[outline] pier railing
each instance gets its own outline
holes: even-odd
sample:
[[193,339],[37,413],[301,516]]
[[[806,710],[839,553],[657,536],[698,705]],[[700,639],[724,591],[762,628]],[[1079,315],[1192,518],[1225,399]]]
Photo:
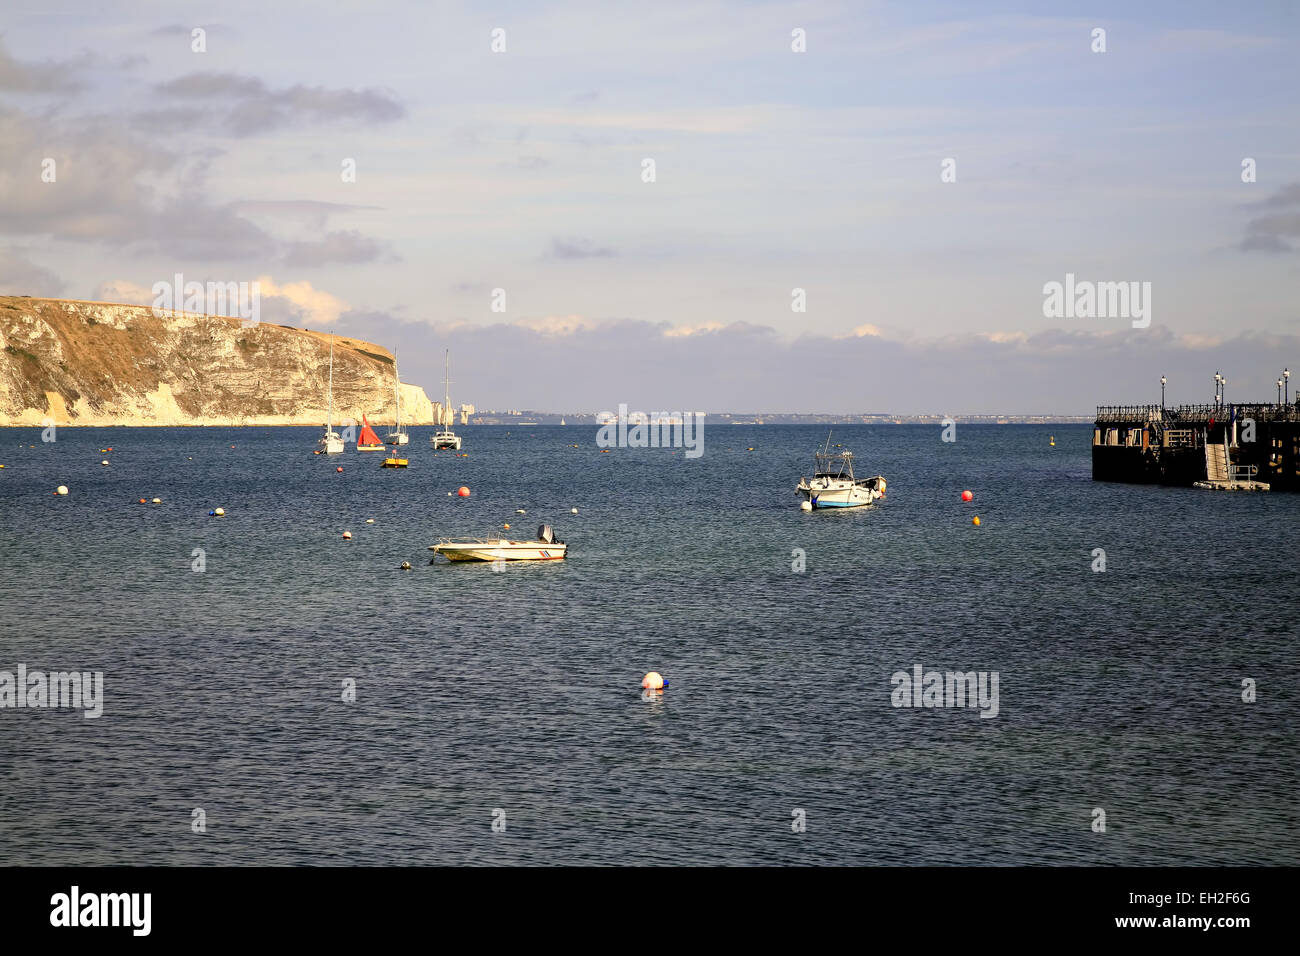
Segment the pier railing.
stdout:
[[1097,424],[1141,424],[1156,422],[1168,427],[1181,427],[1206,425],[1211,421],[1219,423],[1250,418],[1258,422],[1300,422],[1300,405],[1294,404],[1285,405],[1257,403],[1230,404],[1175,405],[1163,408],[1158,405],[1097,406]]

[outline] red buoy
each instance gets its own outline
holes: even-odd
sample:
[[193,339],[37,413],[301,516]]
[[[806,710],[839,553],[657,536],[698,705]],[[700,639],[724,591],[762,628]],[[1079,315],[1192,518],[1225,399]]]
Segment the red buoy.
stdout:
[[961,495],[962,501],[968,502],[973,499],[973,493],[968,490],[964,490]]
[[470,489],[466,486],[461,486],[458,490],[457,494],[461,497],[469,497],[471,493]]

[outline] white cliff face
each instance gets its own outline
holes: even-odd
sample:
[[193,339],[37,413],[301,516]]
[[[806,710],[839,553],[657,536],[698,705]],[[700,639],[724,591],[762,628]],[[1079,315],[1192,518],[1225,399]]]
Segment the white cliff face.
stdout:
[[[61,425],[316,425],[326,420],[330,335],[265,323],[245,329],[238,319],[185,313],[154,314],[150,307],[0,296],[0,425],[34,425],[50,419]],[[390,351],[354,338],[334,337],[334,422],[359,421],[364,413],[374,425],[390,424],[394,417],[394,363]],[[414,425],[433,424],[435,409],[421,387],[402,384],[402,421]]]

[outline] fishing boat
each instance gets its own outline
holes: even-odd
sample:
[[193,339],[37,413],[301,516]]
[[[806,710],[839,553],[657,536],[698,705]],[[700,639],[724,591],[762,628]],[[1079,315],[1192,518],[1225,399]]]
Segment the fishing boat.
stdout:
[[386,451],[386,447],[369,424],[365,415],[363,413],[363,427],[357,440],[357,452],[378,451]]
[[330,344],[329,377],[327,415],[327,421],[324,434],[318,441],[318,452],[322,452],[328,455],[344,453],[345,447],[343,440],[332,428],[332,388],[334,337],[331,333]]
[[859,479],[854,476],[854,453],[847,451],[831,453],[829,434],[826,445],[815,453],[815,467],[812,479],[802,477],[796,491],[803,498],[808,510],[826,508],[849,508],[869,505],[886,495],[886,480],[880,475]]
[[551,526],[543,524],[538,529],[537,539],[532,541],[480,538],[455,540],[444,539],[428,548],[437,555],[441,554],[450,561],[544,561],[565,559],[568,546],[556,537]]
[[409,443],[409,435],[403,427],[400,418],[400,378],[397,367],[396,354],[394,351],[394,367],[395,383],[394,387],[395,405],[395,429],[386,436],[388,444],[405,445]]
[[434,450],[445,449],[459,450],[463,440],[453,432],[450,427],[454,422],[454,414],[451,409],[449,394],[449,350],[447,350],[446,357],[445,388],[445,395],[440,424],[440,430],[434,434],[430,440]]

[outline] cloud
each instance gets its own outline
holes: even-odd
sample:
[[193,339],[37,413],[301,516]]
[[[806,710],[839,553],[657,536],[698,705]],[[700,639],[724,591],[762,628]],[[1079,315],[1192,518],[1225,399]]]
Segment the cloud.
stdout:
[[146,287],[125,279],[111,279],[100,283],[95,289],[92,295],[93,300],[111,303],[152,306],[156,298],[151,288]]
[[556,237],[552,239],[549,255],[554,258],[563,259],[576,259],[614,257],[616,253],[611,248],[597,245],[594,241],[579,238],[565,239]]
[[18,93],[53,93],[74,91],[83,87],[76,75],[90,63],[91,57],[86,55],[79,59],[62,61],[48,60],[39,63],[21,62],[14,59],[0,40],[0,90]]
[[38,297],[56,297],[68,284],[50,271],[34,263],[27,258],[26,250],[15,246],[0,249],[0,294],[13,295],[28,295]]
[[[809,333],[790,340],[766,326],[739,322],[689,335],[668,335],[665,324],[631,320],[594,320],[578,315],[488,324],[461,322],[433,326],[380,313],[343,313],[338,330],[400,351],[404,379],[438,392],[441,388],[442,349],[449,346],[457,359],[457,398],[484,408],[514,407],[556,411],[595,411],[625,402],[634,408],[690,408],[714,411],[933,414],[1090,414],[1097,404],[1130,404],[1160,400],[1159,376],[1168,375],[1170,402],[1202,401],[1213,370],[1225,371],[1242,401],[1267,400],[1274,394],[1275,355],[1300,350],[1300,336],[1247,333],[1226,337],[1178,336],[1167,329],[964,334],[903,341],[871,335],[842,338]],[[518,368],[546,369],[546,375],[518,376]]]
[[[278,246],[270,235],[226,205],[215,205],[206,198],[201,167],[208,157],[192,152],[188,161],[199,163],[197,176],[175,155],[137,138],[114,123],[90,118],[64,124],[0,107],[0,136],[8,161],[0,173],[0,234],[37,235],[78,242],[110,243],[136,251],[159,250],[171,255],[230,260],[273,257]],[[45,183],[40,178],[45,158],[55,160],[55,181]],[[169,176],[172,181],[166,191],[159,186]]]
[[207,104],[210,111],[225,114],[218,120],[228,133],[241,138],[297,124],[322,121],[352,121],[371,124],[392,122],[406,115],[405,108],[391,93],[376,89],[331,89],[319,86],[296,85],[275,90],[256,77],[234,73],[196,72],[156,85],[155,90],[164,96]]
[[1257,203],[1251,207],[1266,213],[1251,220],[1246,224],[1246,234],[1239,246],[1242,251],[1275,253],[1290,251],[1294,248],[1288,240],[1300,239],[1300,182],[1282,186],[1272,195]]
[[289,244],[284,260],[286,265],[298,267],[309,267],[335,263],[358,264],[376,261],[382,257],[387,261],[397,261],[397,257],[388,250],[387,244],[364,236],[357,230],[333,231],[317,242],[297,242]]
[[279,284],[269,276],[259,276],[257,280],[264,320],[286,324],[303,324],[330,325],[336,323],[342,313],[350,308],[347,303],[326,292],[313,288],[310,282],[306,280]]

